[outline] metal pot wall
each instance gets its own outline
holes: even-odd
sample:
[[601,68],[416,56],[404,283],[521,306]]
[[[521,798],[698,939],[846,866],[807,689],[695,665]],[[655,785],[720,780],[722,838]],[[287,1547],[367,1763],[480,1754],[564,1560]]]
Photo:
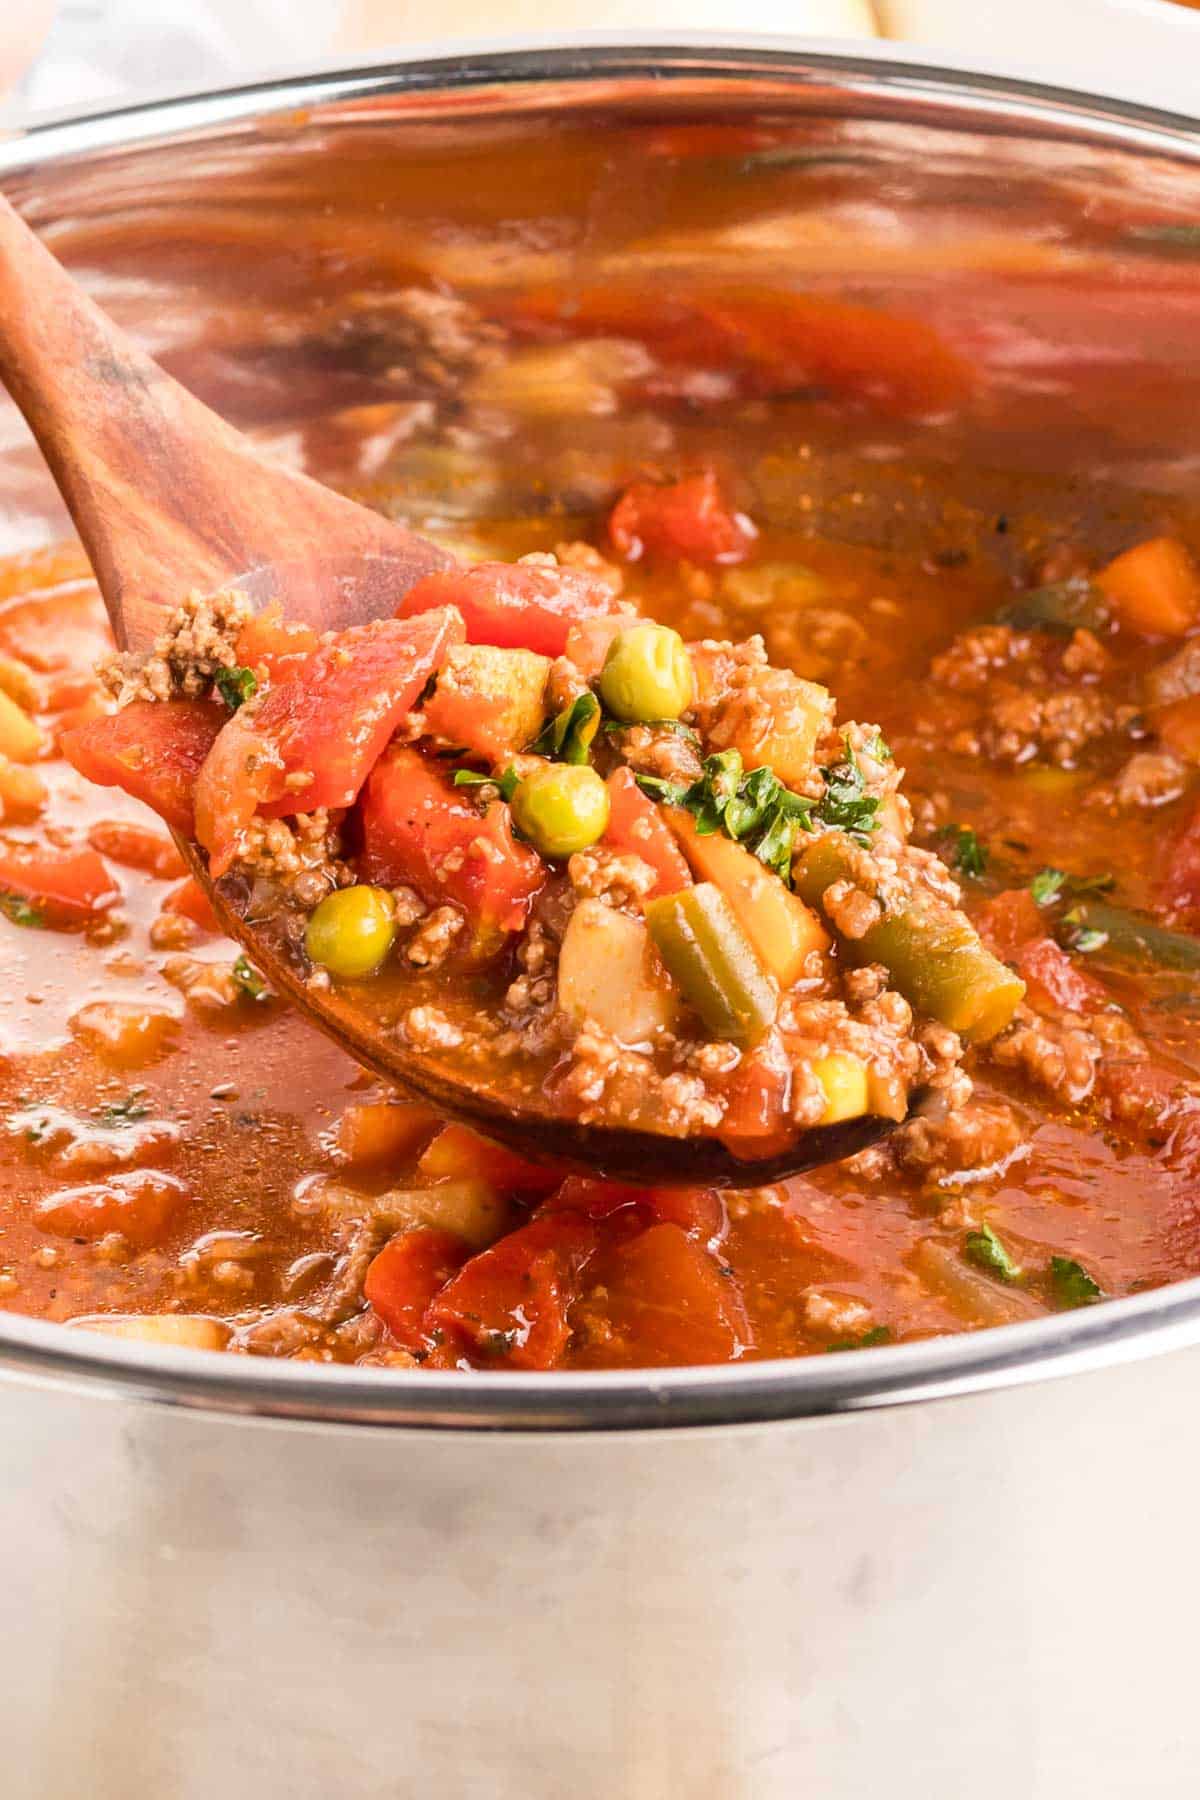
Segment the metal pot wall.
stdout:
[[[6,1800],[332,1796],[445,1796],[449,1800],[791,1800],[792,1795],[1147,1800],[1190,1793],[1200,1772],[1189,1628],[1200,1586],[1192,1552],[1200,1454],[1191,1401],[1200,1366],[1200,1283],[1191,1283],[1085,1312],[954,1340],[785,1364],[612,1376],[456,1376],[344,1370],[159,1351],[0,1315],[0,1595],[0,1763]],[[0,178],[112,305],[202,390],[250,422],[271,423],[270,367],[230,374],[215,332],[198,351],[195,322],[220,322],[282,281],[327,305],[347,272],[382,282],[427,230],[470,232],[415,205],[402,173],[412,153],[486,140],[502,169],[515,147],[590,113],[619,139],[630,118],[801,113],[914,189],[939,167],[964,207],[1001,210],[1021,181],[1047,181],[1047,229],[1142,182],[1200,193],[1200,144],[1181,122],[1039,91],[827,53],[692,48],[512,52],[314,77],[47,127],[0,148]],[[0,550],[33,543],[63,527],[28,443],[8,410],[0,414]],[[1147,439],[1101,411],[1090,428],[1112,439],[1105,479],[1172,478],[1198,414],[1184,404]],[[329,180],[346,165],[359,202],[328,210]],[[568,204],[602,217],[595,193],[579,189]],[[1042,420],[1040,456],[1053,468],[1053,433]],[[1180,364],[1185,401],[1200,377]]]

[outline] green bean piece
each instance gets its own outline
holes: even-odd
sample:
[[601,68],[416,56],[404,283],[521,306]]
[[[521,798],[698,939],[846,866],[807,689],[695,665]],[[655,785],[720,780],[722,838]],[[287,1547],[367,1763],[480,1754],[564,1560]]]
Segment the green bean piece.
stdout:
[[775,1020],[778,994],[764,971],[722,893],[713,883],[703,883],[650,902],[645,909],[646,924],[664,965],[711,1035],[747,1047],[755,1043]]
[[[924,893],[899,912],[885,915],[859,939],[838,938],[844,955],[856,964],[880,963],[888,970],[897,989],[916,1009],[977,1043],[995,1037],[1009,1022],[1026,989],[1020,978],[987,950],[966,918]],[[803,854],[794,871],[796,889],[811,906],[819,907],[826,889],[838,880],[855,880],[855,848],[841,833],[830,832],[819,837]]]
[[994,622],[1025,630],[1043,630],[1070,633],[1079,628],[1103,632],[1109,624],[1110,614],[1101,592],[1085,579],[1073,579],[1036,588],[1018,595],[997,610]]
[[1071,926],[1103,934],[1105,957],[1123,956],[1136,961],[1153,963],[1163,969],[1188,972],[1200,969],[1200,939],[1159,925],[1130,911],[1101,900],[1083,899],[1071,907]]

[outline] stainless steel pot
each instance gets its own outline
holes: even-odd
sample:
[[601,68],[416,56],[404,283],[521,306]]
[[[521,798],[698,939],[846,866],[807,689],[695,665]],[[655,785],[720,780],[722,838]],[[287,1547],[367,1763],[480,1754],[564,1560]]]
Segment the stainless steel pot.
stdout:
[[[1200,1367],[1200,1282],[1088,1311],[964,1338],[790,1364],[600,1377],[370,1373],[159,1351],[0,1315],[1,1771],[5,1800],[123,1800],[150,1791],[181,1800],[439,1795],[447,1800],[790,1800],[795,1797],[1001,1800],[1179,1800],[1200,1778],[1192,1651],[1200,1442],[1190,1414]],[[256,252],[253,206],[294,208],[296,253],[286,278],[313,288],[362,252],[361,215],[322,210],[330,158],[360,156],[366,212],[397,222],[380,197],[412,146],[489,135],[497,151],[593,112],[618,136],[628,118],[761,109],[809,117],[914,186],[935,166],[958,170],[957,203],[988,217],[1035,168],[1066,211],[1137,189],[1200,195],[1200,140],[1183,121],[1014,84],[798,48],[518,50],[311,76],[42,127],[0,147],[0,177],[124,316],[170,353],[181,316],[217,318],[280,278],[279,257]],[[8,410],[0,415],[0,549],[62,530],[29,444]],[[1112,441],[1108,469],[1177,471],[1198,415],[1185,409],[1150,442],[1131,442],[1118,417],[1092,421]],[[267,376],[237,389],[243,423],[269,414]]]

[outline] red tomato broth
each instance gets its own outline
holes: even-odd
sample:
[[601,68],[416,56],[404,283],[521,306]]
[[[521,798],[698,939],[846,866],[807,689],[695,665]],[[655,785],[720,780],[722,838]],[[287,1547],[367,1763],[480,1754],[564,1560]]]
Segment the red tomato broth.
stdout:
[[[368,1078],[274,1000],[238,990],[203,1004],[164,971],[182,955],[225,977],[237,958],[191,900],[172,905],[179,881],[107,859],[114,901],[66,931],[0,921],[6,972],[0,1022],[0,1306],[61,1321],[90,1313],[212,1313],[234,1326],[234,1349],[345,1361],[597,1368],[824,1353],[885,1333],[894,1341],[965,1329],[981,1321],[922,1272],[921,1251],[931,1244],[960,1257],[965,1232],[983,1218],[1031,1270],[1053,1253],[1078,1260],[1110,1296],[1200,1272],[1200,1233],[1191,1196],[1196,1150],[1188,1131],[1117,1131],[1097,1095],[1077,1106],[1047,1103],[1016,1071],[976,1069],[978,1092],[1013,1106],[1026,1131],[1020,1153],[978,1181],[938,1183],[910,1170],[829,1169],[783,1188],[662,1212],[642,1193],[580,1206],[572,1186],[545,1188],[484,1148],[422,1173],[418,1150],[381,1164],[347,1161],[336,1128],[346,1108],[386,1098]],[[773,392],[770,316],[731,319],[724,294],[666,320],[679,333],[632,397],[671,416],[679,369],[737,343],[752,408],[734,424],[682,421],[674,448],[649,470],[632,450],[613,488],[611,446],[596,425],[596,505],[571,519],[527,495],[510,518],[471,521],[472,548],[501,559],[549,549],[577,533],[611,555],[609,521],[627,483],[693,479],[717,441],[724,482],[760,535],[720,535],[684,568],[659,546],[626,572],[641,609],[693,638],[763,631],[772,661],[834,684],[844,714],[877,720],[935,821],[969,823],[1016,886],[1045,863],[1082,873],[1110,868],[1120,834],[1119,902],[1158,912],[1195,794],[1132,813],[1084,806],[1084,795],[1116,774],[1124,751],[1101,739],[1069,770],[992,766],[946,751],[948,733],[970,712],[958,694],[930,690],[929,661],[954,635],[1010,598],[1013,561],[1028,586],[1038,549],[937,558],[944,545],[882,551],[837,535],[855,508],[831,509],[823,536],[761,504],[772,466],[794,487],[813,418],[836,449],[846,408],[880,406],[892,443],[951,406],[947,443],[969,441],[977,382],[966,370],[980,281],[949,277],[939,324],[911,331],[902,297],[894,332],[872,335],[872,302],[841,315],[818,302],[791,307],[791,319],[833,332],[779,371],[788,380],[819,375],[826,387],[806,412],[779,395],[778,428],[762,426],[761,400]],[[440,1231],[391,1331],[370,1305],[345,1319],[318,1318],[354,1238],[337,1206],[475,1181],[500,1197],[508,1229],[454,1270],[453,1227]],[[0,565],[0,646],[78,703],[107,633],[75,550]],[[141,1167],[178,1179],[187,1195],[164,1213],[149,1244],[44,1231],[38,1207]],[[1178,981],[1074,956],[1080,981],[1112,996],[1147,1040],[1165,1081],[1200,1072],[1191,1017]],[[155,825],[143,808],[49,758],[36,766],[49,785],[49,806],[36,824],[0,825],[4,844],[81,848],[97,823]],[[115,1069],[71,1033],[69,1020],[88,1002],[132,1002],[168,1013],[178,1028],[169,1054],[135,1071]],[[815,635],[804,596],[764,601],[736,577],[785,564],[818,595],[817,610],[862,625],[830,652]],[[316,471],[358,485],[360,432],[344,419],[326,429],[308,421],[309,458]],[[1022,297],[1067,312],[1078,295],[1028,276],[984,285],[989,329]],[[1107,688],[1130,697],[1164,646],[1123,634]],[[513,463],[552,469],[563,443],[550,426],[524,417]],[[1157,504],[1141,530],[1105,528],[1092,564],[1162,529]],[[530,306],[521,327],[532,340],[586,335],[586,318],[569,326]],[[191,917],[195,935],[173,947],[150,938],[162,915]],[[407,1259],[423,1224],[381,1236],[374,1256]],[[82,1154],[37,1123],[53,1107],[73,1119]],[[655,347],[656,334],[628,314],[592,322]],[[922,352],[911,370],[887,380],[888,343]],[[1083,324],[1055,367],[1072,375],[1087,361]],[[274,1321],[297,1312],[318,1320],[309,1336],[281,1334]],[[994,515],[982,512],[965,534],[993,549]],[[171,1128],[122,1161],[142,1125]],[[886,475],[867,464],[860,483],[890,499]],[[587,456],[591,424],[572,420],[572,451]],[[979,916],[993,890],[967,885],[967,908]],[[540,648],[561,649],[560,620],[548,618]],[[1035,1311],[1053,1304],[1036,1282],[1028,1291]],[[396,495],[409,504],[403,471],[392,469]],[[375,491],[390,504],[387,470]]]

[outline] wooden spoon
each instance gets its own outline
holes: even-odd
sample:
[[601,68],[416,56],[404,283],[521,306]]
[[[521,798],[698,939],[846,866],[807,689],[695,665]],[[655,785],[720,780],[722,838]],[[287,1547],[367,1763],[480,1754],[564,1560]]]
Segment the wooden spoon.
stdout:
[[[249,442],[161,370],[97,308],[0,195],[0,375],[42,448],[95,572],[119,646],[144,651],[185,594],[239,586],[260,603],[278,594],[290,615],[329,630],[392,614],[400,597],[421,577],[454,561],[444,550],[303,476],[263,463]],[[269,983],[366,1065],[441,1111],[535,1158],[563,1160],[642,1184],[758,1185],[852,1155],[892,1130],[892,1122],[866,1117],[809,1129],[784,1153],[754,1162],[738,1159],[712,1137],[680,1139],[647,1132],[587,1126],[555,1116],[546,1102],[513,1108],[495,1087],[469,1085],[460,1072],[382,1032],[337,991],[310,989],[294,959],[244,918],[245,888],[235,880],[210,881],[204,850],[185,841],[180,846],[225,929],[250,952]]]

